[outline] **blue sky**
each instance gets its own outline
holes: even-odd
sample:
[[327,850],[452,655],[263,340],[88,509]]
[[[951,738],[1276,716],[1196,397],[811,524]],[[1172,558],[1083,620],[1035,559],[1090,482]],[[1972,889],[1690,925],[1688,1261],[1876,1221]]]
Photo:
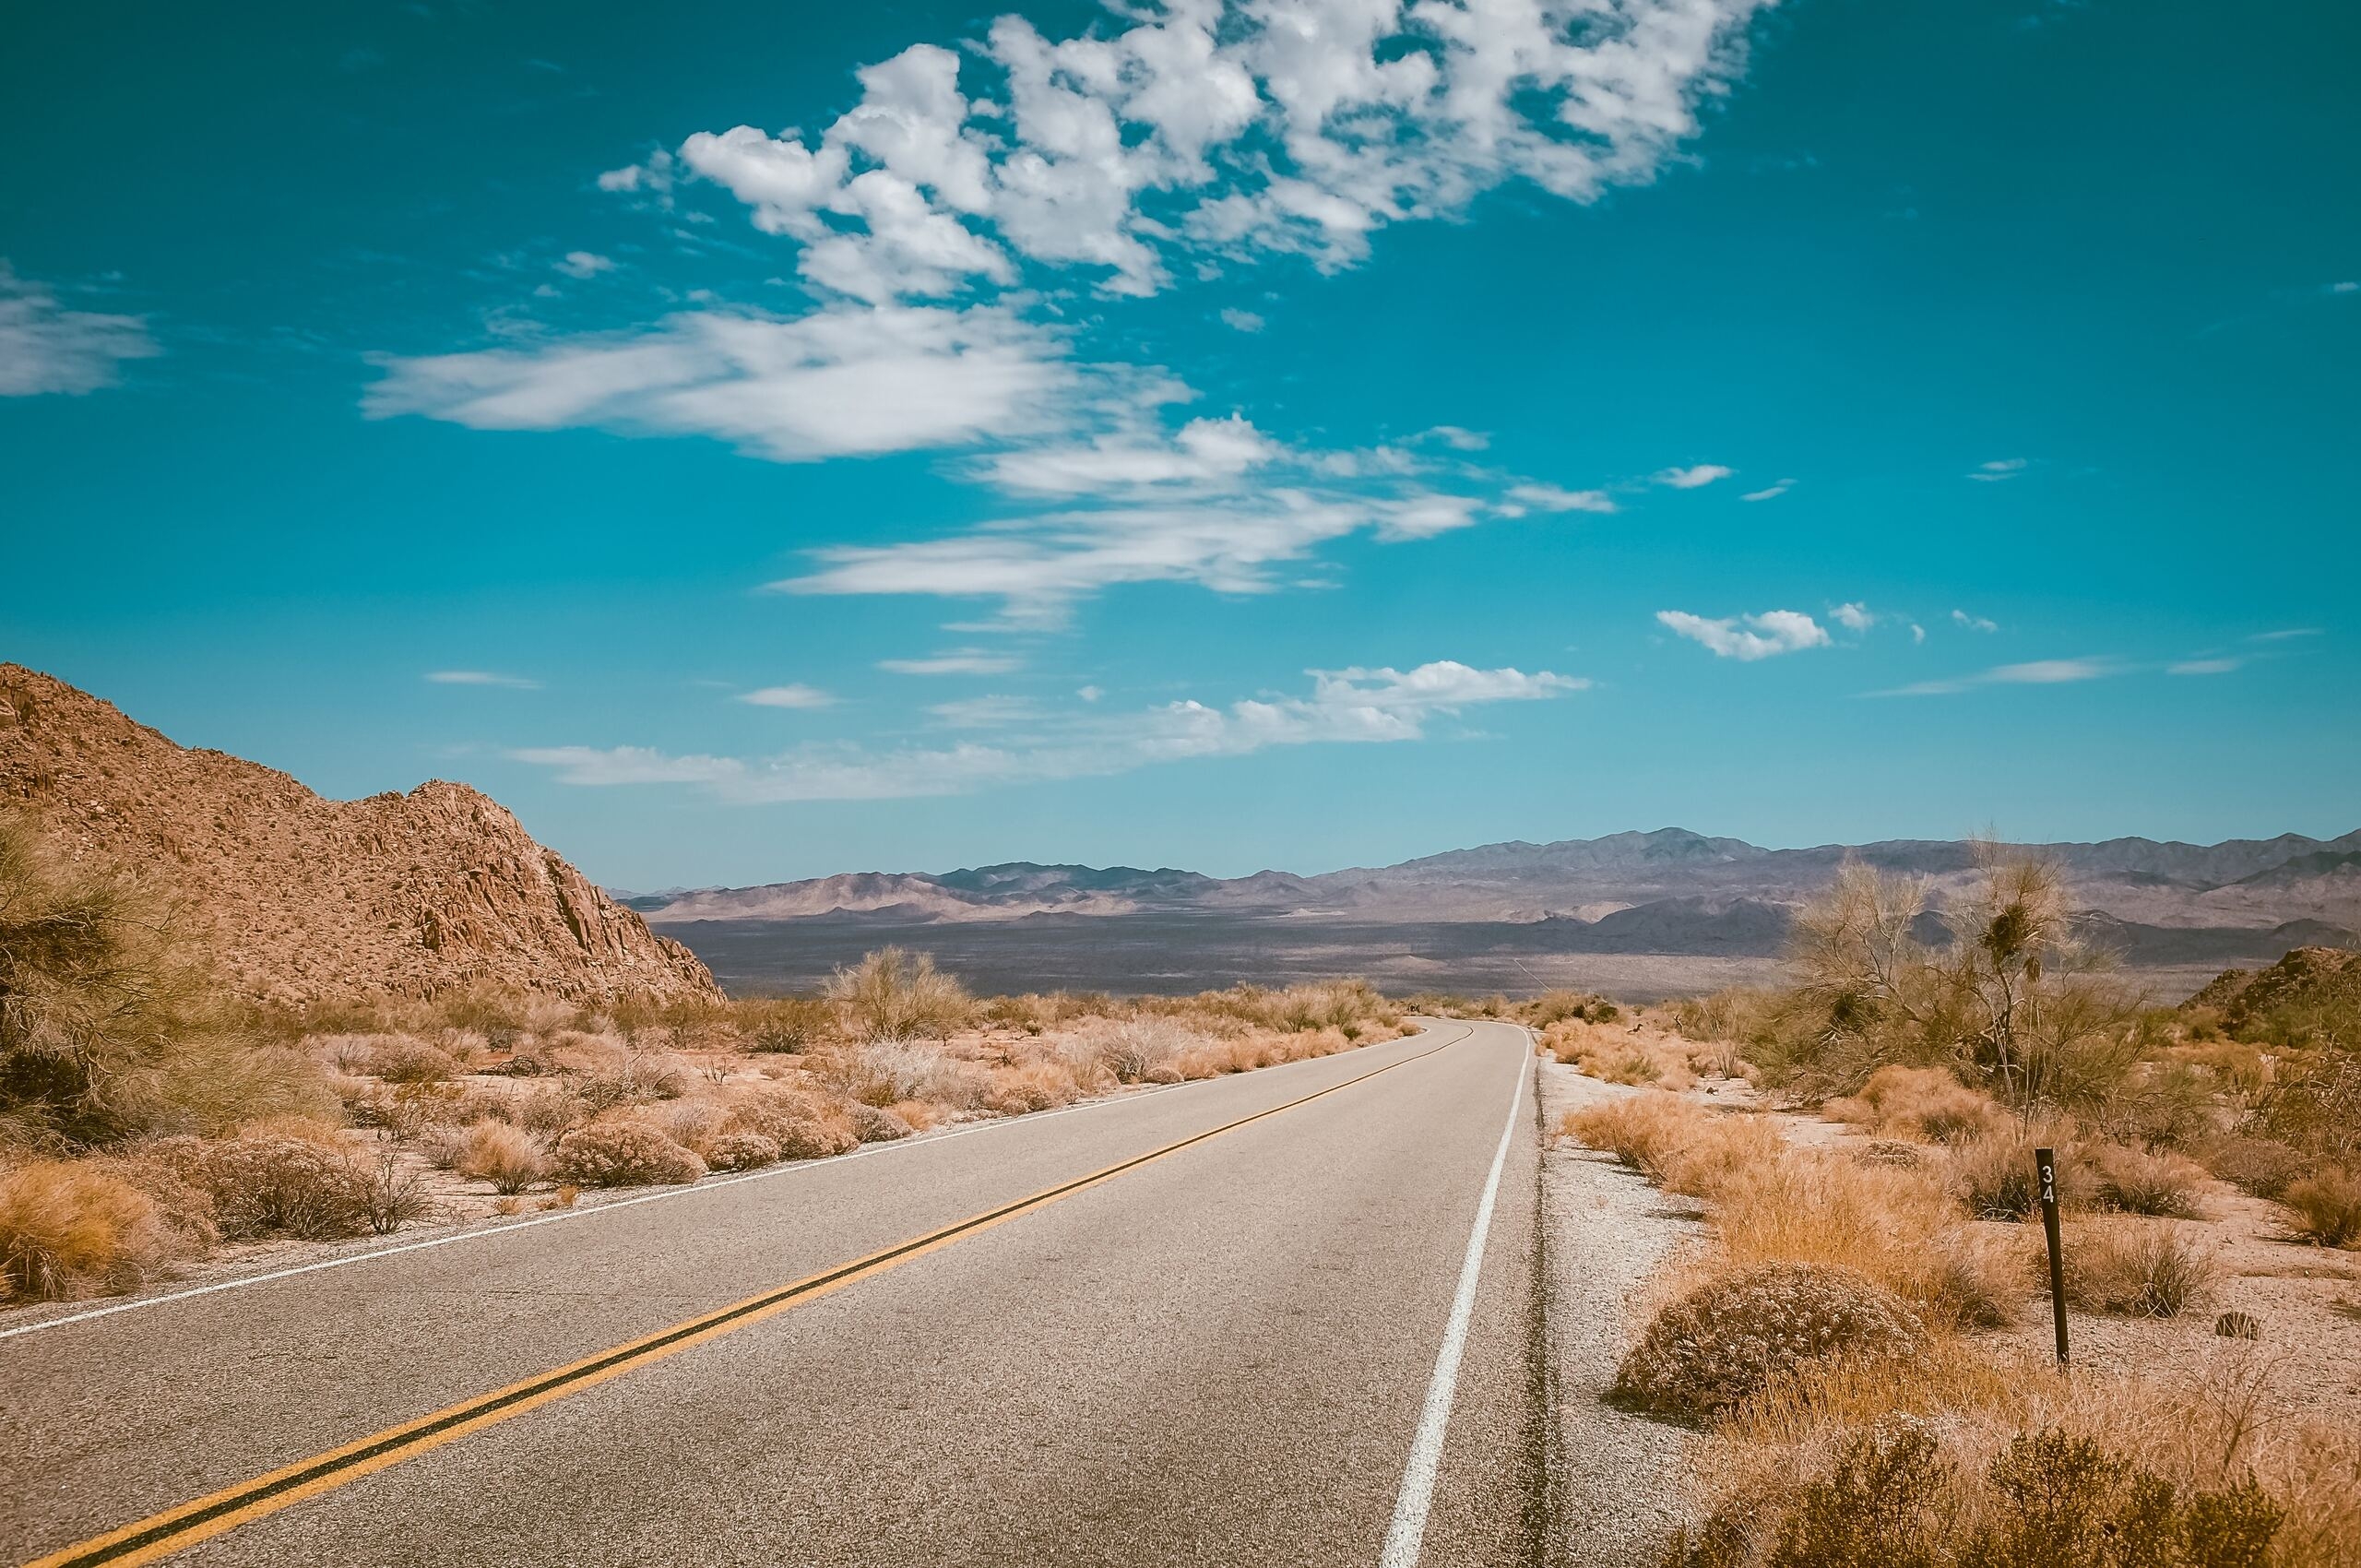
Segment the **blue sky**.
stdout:
[[184,7],[101,5],[27,14],[1,64],[0,306],[0,652],[92,689],[179,740],[262,759],[337,797],[462,778],[604,881],[639,887],[1029,859],[1317,871],[1510,837],[1545,839],[1676,824],[1783,845],[1884,837],[2339,834],[2361,824],[2355,415],[2361,410],[2361,105],[2345,78],[2361,20],[2327,4],[2251,14],[2169,3],[1619,0],[1593,13],[1517,0],[1401,10],[1381,0],[979,11],[921,6],[622,6],[421,2],[252,6],[233,32]]

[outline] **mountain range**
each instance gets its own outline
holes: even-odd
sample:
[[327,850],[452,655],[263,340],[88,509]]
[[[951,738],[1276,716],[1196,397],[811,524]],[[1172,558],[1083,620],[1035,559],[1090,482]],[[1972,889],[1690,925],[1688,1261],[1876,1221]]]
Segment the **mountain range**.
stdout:
[[[1228,880],[1188,871],[1009,862],[938,873],[861,873],[758,886],[618,896],[661,927],[708,921],[830,921],[918,926],[1016,921],[1035,917],[1250,916],[1376,925],[1494,924],[1551,926],[1571,940],[1666,943],[1651,951],[1689,952],[1711,933],[1710,946],[1726,950],[1733,921],[1746,929],[1749,947],[1777,939],[1793,907],[1825,886],[1847,858],[1929,881],[1937,903],[1973,876],[1975,846],[1964,840],[1905,840],[1778,849],[1675,827],[1540,844],[1514,840],[1379,866],[1302,876],[1273,870]],[[2361,830],[2328,841],[2295,835],[2201,845],[2133,837],[2028,846],[2058,862],[2090,922],[2182,948],[2204,948],[2204,932],[2237,932],[2254,947],[2284,926],[2288,945],[2351,944],[2361,922]]]

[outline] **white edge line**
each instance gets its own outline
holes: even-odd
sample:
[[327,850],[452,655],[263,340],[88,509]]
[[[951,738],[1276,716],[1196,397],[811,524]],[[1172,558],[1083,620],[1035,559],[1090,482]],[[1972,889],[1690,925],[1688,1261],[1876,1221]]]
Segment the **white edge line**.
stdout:
[[1453,1301],[1397,1494],[1397,1500],[1379,1561],[1380,1568],[1415,1568],[1419,1557],[1454,1397],[1460,1365],[1479,1283],[1482,1262],[1504,1163],[1516,1128],[1530,1057],[1521,1059],[1510,1111],[1474,1220]]
[[[125,1313],[362,1263],[503,1235],[550,1224],[603,1215],[632,1206],[712,1191],[732,1185],[833,1168],[864,1157],[934,1146],[964,1136],[1113,1105],[1133,1104],[1189,1085],[1169,1085],[1133,1094],[1104,1099],[1020,1116],[991,1119],[934,1135],[863,1146],[840,1155],[779,1165],[771,1169],[679,1185],[623,1199],[547,1213],[530,1218],[361,1252],[151,1296],[146,1296],[0,1329],[0,1341]],[[1342,1053],[1299,1061],[1334,1061]]]

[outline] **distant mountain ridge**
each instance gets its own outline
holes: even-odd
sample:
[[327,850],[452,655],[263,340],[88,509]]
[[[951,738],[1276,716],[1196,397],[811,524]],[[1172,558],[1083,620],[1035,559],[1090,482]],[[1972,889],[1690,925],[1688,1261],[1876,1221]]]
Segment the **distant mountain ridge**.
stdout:
[[[630,900],[659,926],[714,921],[795,921],[860,917],[882,923],[919,925],[1019,921],[1038,916],[1115,917],[1199,913],[1378,924],[1494,923],[1543,925],[1583,951],[1774,952],[1794,907],[1824,887],[1847,858],[1930,881],[1938,903],[1973,875],[1975,846],[1959,840],[1892,840],[1779,850],[1675,827],[1542,844],[1513,841],[1309,876],[1269,871],[1227,880],[1183,870],[1008,863],[935,873],[856,873],[751,888],[710,888]],[[2361,830],[2327,841],[2297,835],[2199,845],[2132,837],[2029,846],[2058,861],[2092,929],[2122,935],[2134,952],[2254,951],[2284,937],[2289,944],[2353,944],[2361,922]]]

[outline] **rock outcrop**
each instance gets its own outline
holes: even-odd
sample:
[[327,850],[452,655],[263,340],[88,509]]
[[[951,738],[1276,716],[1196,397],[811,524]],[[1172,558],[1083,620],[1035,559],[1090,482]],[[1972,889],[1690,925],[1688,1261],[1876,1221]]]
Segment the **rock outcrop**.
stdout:
[[117,865],[160,881],[184,901],[212,966],[235,990],[256,1000],[298,1003],[368,994],[433,996],[476,985],[540,991],[575,999],[718,997],[713,976],[684,946],[651,932],[638,913],[620,907],[561,857],[536,842],[508,811],[469,786],[440,781],[353,802],[326,801],[287,775],[218,751],[185,749],[105,703],[50,676],[13,664],[0,664],[0,809],[29,810],[65,854]]

